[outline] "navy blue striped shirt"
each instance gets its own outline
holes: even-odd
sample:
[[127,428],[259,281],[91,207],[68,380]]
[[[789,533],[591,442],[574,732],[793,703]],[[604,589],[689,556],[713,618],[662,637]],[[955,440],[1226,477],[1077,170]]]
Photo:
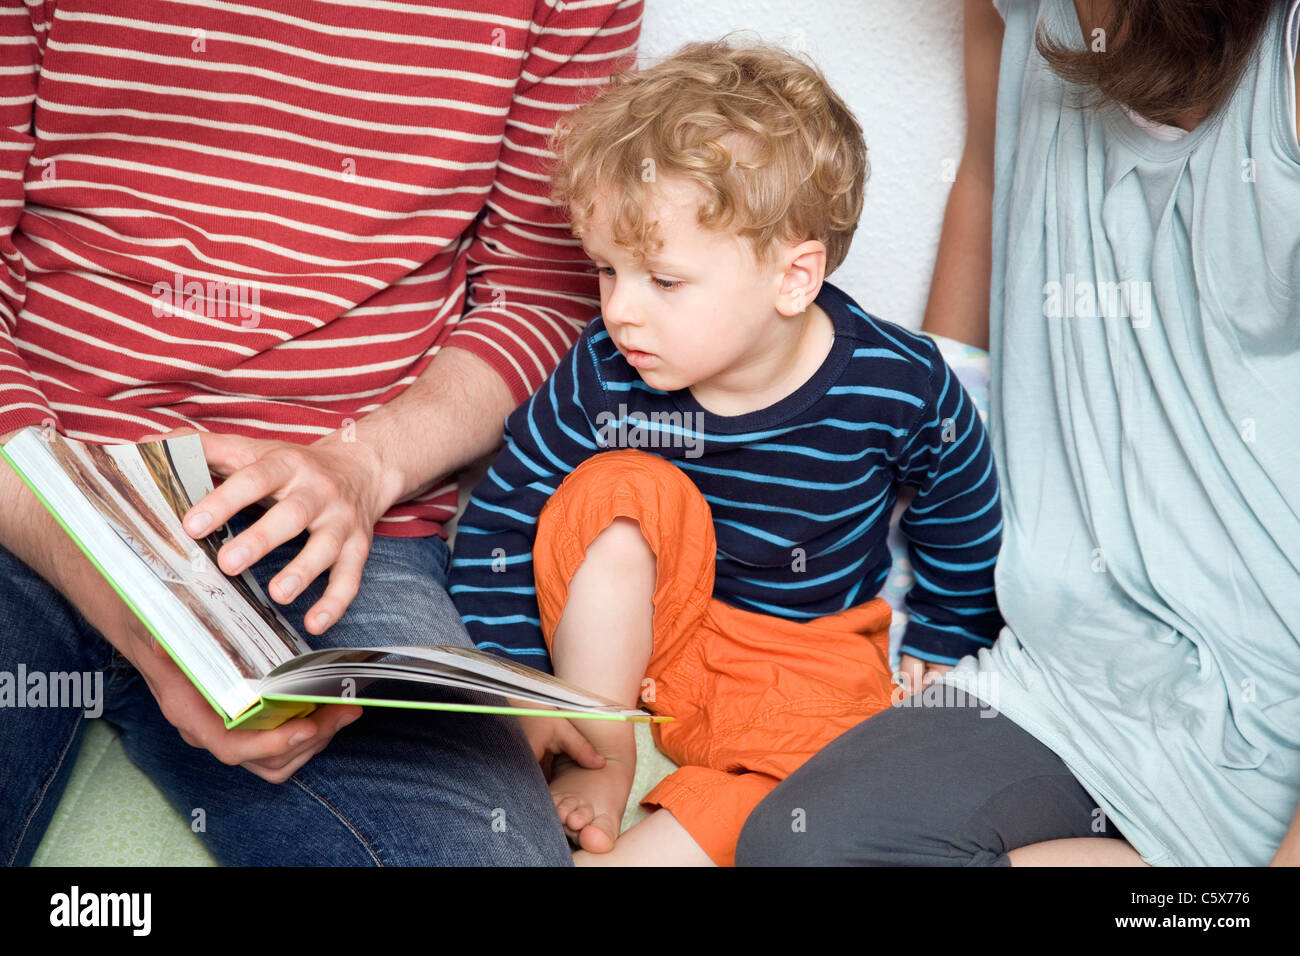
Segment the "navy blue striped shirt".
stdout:
[[695,483],[712,509],[718,548],[714,597],[737,607],[804,622],[866,602],[877,594],[892,567],[886,536],[900,485],[914,485],[917,493],[901,519],[916,578],[905,601],[910,616],[901,650],[926,660],[949,663],[992,644],[1002,624],[994,594],[994,570],[1003,522],[990,442],[973,403],[930,339],[869,315],[841,291],[825,282],[817,300],[836,327],[832,350],[814,375],[795,392],[767,408],[734,417],[707,412],[686,389],[667,392],[648,387],[615,347],[599,317],[593,320],[547,382],[505,421],[505,447],[477,488],[459,524],[449,590],[477,646],[548,671],[551,665],[541,635],[531,556],[539,513],[565,476],[586,459],[610,447],[636,447],[669,460]]

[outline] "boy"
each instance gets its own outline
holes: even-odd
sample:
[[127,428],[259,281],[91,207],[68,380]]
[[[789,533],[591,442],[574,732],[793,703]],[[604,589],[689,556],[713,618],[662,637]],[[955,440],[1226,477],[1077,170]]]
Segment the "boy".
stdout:
[[989,444],[974,407],[930,340],[869,316],[823,278],[844,260],[860,212],[868,162],[859,124],[814,67],[777,49],[694,43],[646,73],[621,75],[593,101],[568,116],[556,136],[555,191],[600,276],[601,311],[554,374],[506,423],[506,447],[476,491],[459,528],[450,591],[479,647],[540,668],[597,693],[675,718],[654,728],[658,745],[681,766],[642,801],[656,811],[621,837],[617,834],[636,764],[631,726],[601,721],[524,720],[536,754],[555,753],[551,788],[561,820],[580,845],[576,863],[730,863],[744,818],[768,791],[835,736],[889,705],[895,689],[888,662],[889,607],[876,594],[892,566],[885,539],[899,485],[918,489],[902,520],[916,569],[902,651],[926,661],[947,664],[992,643],[1001,623],[992,591],[1002,518]]

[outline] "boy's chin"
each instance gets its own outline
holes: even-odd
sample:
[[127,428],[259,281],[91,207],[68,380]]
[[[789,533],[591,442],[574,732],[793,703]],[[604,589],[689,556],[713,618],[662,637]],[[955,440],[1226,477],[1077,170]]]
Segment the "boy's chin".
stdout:
[[672,377],[653,370],[644,371],[637,370],[638,374],[644,383],[654,389],[666,392],[675,391],[688,386],[678,382]]

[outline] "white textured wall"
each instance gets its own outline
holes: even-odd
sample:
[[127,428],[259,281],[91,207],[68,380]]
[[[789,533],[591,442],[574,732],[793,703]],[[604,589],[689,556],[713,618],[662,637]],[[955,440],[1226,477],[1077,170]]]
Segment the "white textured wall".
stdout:
[[641,46],[642,61],[653,62],[687,41],[714,38],[738,29],[751,31],[760,39],[806,49],[853,110],[864,130],[872,169],[863,216],[848,258],[831,278],[870,312],[914,329],[920,325],[949,185],[944,179],[944,160],[957,161],[965,133],[961,54],[961,0],[859,0],[855,2],[768,0],[646,0]]

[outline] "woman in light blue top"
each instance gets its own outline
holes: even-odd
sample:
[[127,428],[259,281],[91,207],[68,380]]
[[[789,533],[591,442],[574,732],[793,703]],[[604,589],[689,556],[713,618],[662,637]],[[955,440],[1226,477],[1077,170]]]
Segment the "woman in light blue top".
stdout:
[[[987,327],[992,361],[990,428],[1005,496],[996,596],[1007,624],[996,645],[954,667],[906,658],[904,671],[939,678],[912,706],[888,710],[840,738],[773,793],[749,820],[738,856],[740,862],[1268,864],[1300,862],[1300,292],[1300,146],[1296,138],[1295,57],[1297,1],[1240,0],[1224,23],[1223,4],[1102,0],[999,0],[997,13],[973,0],[967,5],[968,144],[946,217],[926,329],[979,344]],[[828,842],[789,832],[790,806],[822,821]],[[958,687],[980,706],[951,707]],[[987,326],[982,321],[983,283],[991,288]]]

